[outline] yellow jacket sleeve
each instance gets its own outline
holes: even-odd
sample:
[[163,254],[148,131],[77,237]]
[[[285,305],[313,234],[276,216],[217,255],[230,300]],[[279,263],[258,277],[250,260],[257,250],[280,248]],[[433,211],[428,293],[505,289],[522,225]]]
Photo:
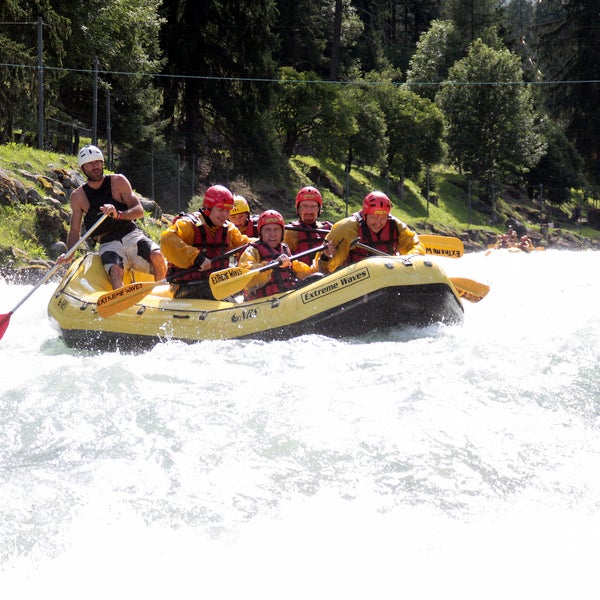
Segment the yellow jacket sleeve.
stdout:
[[[183,269],[191,267],[201,251],[193,245],[195,237],[195,226],[189,219],[182,217],[168,227],[161,235],[160,243],[162,252],[166,259],[178,267]],[[234,249],[249,243],[255,240],[240,232],[232,223],[228,223],[227,228],[227,237],[228,249]]]
[[192,222],[184,217],[182,217],[168,227],[161,235],[160,242],[161,250],[167,261],[180,268],[185,269],[191,267],[199,253],[199,250],[193,246],[195,234],[195,227]]
[[323,260],[323,252],[317,253],[314,263],[319,268],[317,269],[325,274],[332,273],[337,269],[346,264],[350,252],[351,242],[359,236],[359,225],[357,220],[353,217],[348,217],[335,223],[325,239],[333,242],[335,249],[335,253],[333,257],[327,261]]
[[398,219],[394,218],[398,226],[399,234],[397,252],[403,255],[413,254],[426,255],[426,250],[424,246],[420,241],[418,235],[404,223]]
[[227,234],[228,244],[230,250],[253,242],[257,240],[257,238],[253,238],[241,233],[237,227],[232,223],[228,221],[228,230]]
[[[251,246],[246,249],[239,258],[238,266],[244,269],[251,270],[256,269],[269,263],[265,261],[261,261],[259,250]],[[268,270],[258,273],[248,281],[247,288],[259,287],[267,283],[271,276],[271,270]]]
[[298,243],[298,232],[293,230],[289,230],[285,229],[284,235],[283,242],[288,245],[292,253],[295,254]]
[[[239,262],[239,267],[250,270],[257,269],[269,263],[266,261],[261,261],[261,257],[259,251],[253,247],[248,247],[241,256]],[[291,262],[291,267],[298,279],[303,279],[310,275],[316,271],[316,266],[308,265],[301,261],[295,260]],[[272,276],[272,268],[271,269],[258,273],[248,281],[247,288],[259,287],[266,284]]]
[[302,261],[294,260],[292,263],[292,269],[297,277],[302,280],[309,276],[317,271],[317,267],[315,263],[308,265]]

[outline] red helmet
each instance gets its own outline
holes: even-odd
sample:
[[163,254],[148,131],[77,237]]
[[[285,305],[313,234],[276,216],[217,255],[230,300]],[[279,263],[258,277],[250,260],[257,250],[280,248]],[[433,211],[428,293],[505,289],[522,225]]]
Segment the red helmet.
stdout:
[[322,206],[322,198],[321,194],[318,189],[312,186],[307,186],[300,189],[297,194],[295,202],[296,208],[297,209],[300,202],[306,201],[312,201],[317,202],[320,209]]
[[391,202],[387,195],[380,191],[372,191],[364,198],[362,210],[362,214],[389,214],[391,211]]
[[260,214],[259,218],[257,223],[259,236],[263,226],[269,224],[275,224],[280,225],[285,230],[285,222],[283,217],[278,211],[274,210],[266,210]]
[[203,201],[203,208],[211,209],[215,207],[231,210],[234,205],[234,201],[232,192],[224,186],[220,185],[215,185],[208,188],[205,193]]

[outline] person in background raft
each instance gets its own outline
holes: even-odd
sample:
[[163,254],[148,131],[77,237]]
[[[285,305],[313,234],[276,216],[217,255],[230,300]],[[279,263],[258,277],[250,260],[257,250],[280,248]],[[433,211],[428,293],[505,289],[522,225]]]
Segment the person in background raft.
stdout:
[[[228,251],[251,242],[255,239],[241,233],[235,225],[228,220],[230,212],[234,205],[233,193],[223,185],[215,185],[208,188],[204,195],[202,208],[198,211],[186,214],[177,218],[161,235],[161,249],[169,263],[168,274],[176,288],[174,298],[185,298],[213,299],[209,284],[209,276],[211,272],[229,267],[229,258],[213,260]],[[177,271],[189,269],[196,266],[196,271],[184,274],[180,278],[176,277]]]
[[[131,268],[142,272],[153,273],[157,282],[166,276],[166,263],[158,245],[133,222],[145,215],[138,197],[134,194],[130,183],[126,177],[120,174],[103,175],[104,159],[100,149],[92,145],[86,145],[78,152],[78,164],[87,179],[87,183],[73,190],[70,197],[70,203],[72,211],[66,249],[70,249],[80,238],[82,225],[88,230],[103,213],[112,217],[103,222],[92,235],[92,239],[100,243],[99,252],[101,260],[115,290],[123,285],[124,270]],[[63,253],[56,261],[60,263],[68,261]]]
[[[322,244],[327,233],[319,230],[331,230],[332,223],[328,221],[321,221],[317,220],[321,213],[323,201],[319,190],[312,186],[306,186],[298,191],[295,202],[298,219],[286,226],[284,241],[289,247],[293,254],[299,253]],[[309,255],[299,259],[310,265],[315,257]]]
[[316,265],[310,266],[299,260],[291,260],[292,253],[287,245],[282,241],[285,228],[285,222],[283,216],[275,210],[267,210],[260,214],[258,220],[259,240],[247,247],[240,258],[239,266],[250,270],[258,268],[276,260],[282,263],[280,267],[258,273],[250,281],[244,292],[245,300],[250,300],[275,294],[296,288],[301,284],[301,280],[305,280],[314,273],[320,278],[323,274],[317,273]]
[[249,204],[243,196],[234,194],[234,205],[230,213],[229,219],[242,233],[252,237],[258,238],[258,231],[257,224],[258,216],[251,216]]
[[333,242],[335,250],[333,259],[323,253],[317,254],[316,261],[321,272],[326,274],[334,272],[338,268],[357,262],[371,255],[367,250],[355,247],[351,248],[352,241],[358,238],[361,243],[391,255],[398,254],[416,254],[423,255],[427,252],[419,239],[417,234],[404,223],[395,217],[391,215],[391,202],[387,195],[380,191],[372,191],[364,198],[362,210],[335,223],[325,239]]

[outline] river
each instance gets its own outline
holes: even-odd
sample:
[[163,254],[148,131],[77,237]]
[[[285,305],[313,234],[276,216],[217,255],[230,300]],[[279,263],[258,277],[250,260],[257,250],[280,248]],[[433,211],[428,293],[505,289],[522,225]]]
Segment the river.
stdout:
[[[474,278],[492,286],[489,295],[478,304],[466,303],[464,325],[380,333],[343,341],[311,335],[283,342],[233,341],[160,344],[150,351],[134,354],[84,352],[65,348],[46,318],[46,306],[55,284],[44,285],[14,313],[0,347],[0,589],[5,599],[335,599],[472,599],[597,598],[597,551],[600,543],[600,297],[599,252],[548,251],[529,254],[493,252],[439,260],[450,275]],[[32,287],[0,283],[1,312],[8,312]]]

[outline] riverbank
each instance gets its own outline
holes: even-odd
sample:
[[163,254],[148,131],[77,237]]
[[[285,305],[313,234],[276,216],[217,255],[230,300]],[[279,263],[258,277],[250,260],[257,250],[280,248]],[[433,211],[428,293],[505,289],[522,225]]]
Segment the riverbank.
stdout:
[[[85,182],[74,164],[76,158],[15,146],[13,158],[9,160],[4,146],[0,162],[0,277],[15,283],[35,283],[54,265],[55,258],[64,251],[70,216],[69,198],[72,190]],[[455,213],[457,202],[436,194],[431,213],[427,202],[427,218],[419,217],[419,207],[426,203],[415,185],[408,181],[402,193],[404,200],[396,201],[393,213],[419,233],[429,233],[459,237],[463,242],[467,253],[485,251],[496,241],[498,234],[504,232],[503,218],[496,226],[485,226],[486,216],[473,210],[475,226],[461,225],[461,216]],[[600,238],[588,237],[550,224],[542,230],[514,210],[510,215],[517,215],[521,219],[534,246],[566,250],[600,249]],[[173,215],[165,214],[154,200],[139,196],[147,214],[140,224],[157,241],[161,232],[171,221]],[[276,208],[289,220],[295,217],[290,211],[289,193],[282,191],[277,196],[269,195],[269,207]],[[334,221],[342,217],[339,206],[340,198],[336,195],[336,202],[325,202],[323,218]],[[261,211],[263,202],[257,199],[259,194],[247,188],[251,207]],[[330,197],[332,192],[323,183],[323,173],[313,170],[321,180],[313,183],[322,187],[325,196]],[[350,212],[360,207],[360,194],[355,194],[349,206]],[[373,181],[374,188],[381,182]],[[440,190],[445,186],[438,183]]]

